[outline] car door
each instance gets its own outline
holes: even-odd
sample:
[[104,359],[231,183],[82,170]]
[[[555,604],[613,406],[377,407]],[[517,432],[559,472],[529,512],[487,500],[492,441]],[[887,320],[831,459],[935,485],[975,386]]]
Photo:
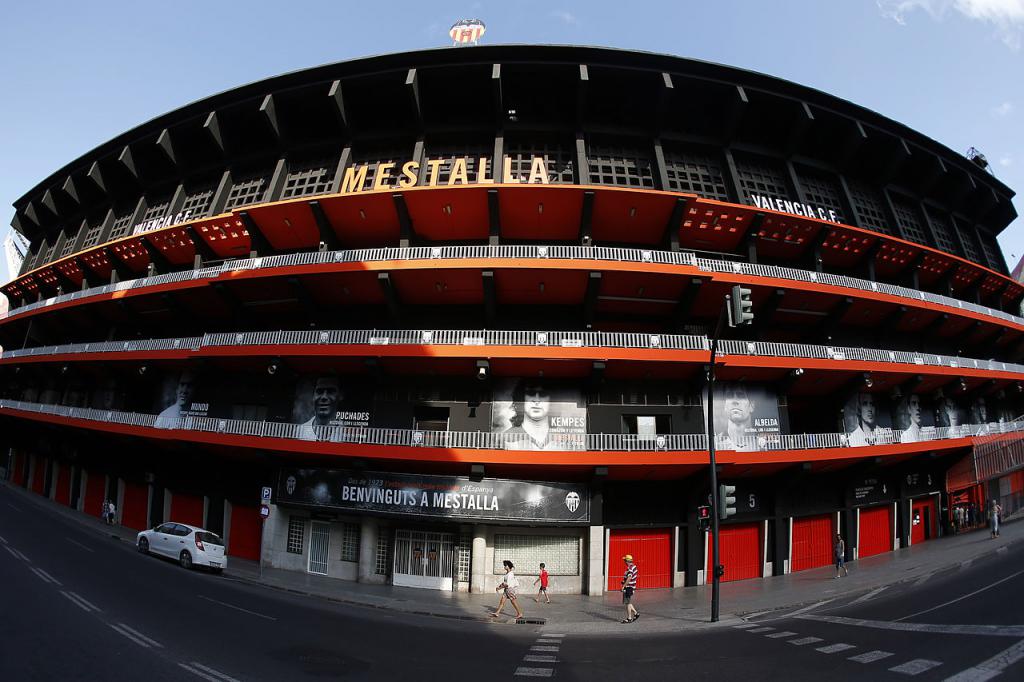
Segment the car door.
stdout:
[[192,531],[189,527],[181,524],[174,524],[173,534],[170,537],[169,547],[170,551],[169,555],[174,558],[179,558],[182,549],[187,549],[187,541]]
[[150,539],[150,551],[163,555],[167,555],[170,538],[170,534],[174,524],[166,523],[154,528],[149,535]]

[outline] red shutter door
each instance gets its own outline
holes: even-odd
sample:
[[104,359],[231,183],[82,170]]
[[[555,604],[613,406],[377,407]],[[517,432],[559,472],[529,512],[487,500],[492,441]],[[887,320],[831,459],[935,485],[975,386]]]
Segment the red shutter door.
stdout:
[[832,564],[832,541],[835,534],[833,515],[821,515],[811,517],[793,518],[791,571],[794,572]]
[[638,531],[612,529],[610,533],[608,563],[608,590],[620,590],[625,565],[621,558],[628,553],[633,556],[639,572],[638,589],[669,588],[672,584],[672,537],[670,529],[659,529]]
[[[720,526],[720,560],[726,571],[720,581],[725,582],[760,577],[762,572],[761,553],[761,523],[753,523],[725,526]],[[706,576],[711,577],[712,557],[710,541],[708,547],[708,572]]]
[[99,517],[102,513],[102,507],[104,500],[106,479],[104,475],[99,473],[87,472],[85,493],[83,505],[83,511],[87,514]]
[[70,505],[70,480],[71,474],[70,467],[63,463],[58,463],[57,468],[58,468],[55,486],[55,493],[54,497],[55,501],[66,506]]
[[912,501],[912,508],[911,545],[915,545],[937,536],[936,528],[937,518],[937,506],[933,495],[927,498]]
[[147,526],[148,487],[144,484],[131,483],[126,481],[124,486],[123,507],[121,517],[121,525],[137,530],[144,530]]
[[23,486],[24,484],[25,468],[25,455],[21,453],[15,452],[14,454],[13,471],[13,476],[12,480],[16,485]]
[[858,558],[864,558],[892,550],[892,510],[890,504],[876,507],[860,509],[860,525],[858,545]]
[[200,527],[204,527],[203,510],[204,512],[204,501],[202,497],[180,493],[172,492],[171,496],[170,517],[169,521]]
[[260,537],[262,523],[260,519],[258,508],[232,505],[229,536],[227,551],[230,556],[234,556],[255,561],[259,559]]
[[45,479],[45,469],[49,466],[49,462],[46,458],[35,455],[32,456],[34,467],[33,475],[31,485],[31,490],[39,495],[43,494]]

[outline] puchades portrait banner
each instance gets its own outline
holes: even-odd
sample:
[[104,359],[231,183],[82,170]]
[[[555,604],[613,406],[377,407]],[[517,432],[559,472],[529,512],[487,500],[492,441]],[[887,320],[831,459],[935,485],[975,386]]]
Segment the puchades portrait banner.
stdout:
[[578,389],[533,379],[498,381],[493,390],[491,432],[503,435],[506,450],[586,450],[587,410],[582,394]]
[[580,484],[523,481],[485,478],[477,481],[462,477],[318,469],[282,469],[279,476],[276,501],[280,503],[338,510],[439,518],[570,523],[588,523],[590,518],[590,500],[588,487]]
[[[753,451],[778,448],[781,432],[781,418],[777,394],[766,385],[735,382],[715,382],[714,392],[713,423],[717,448],[722,450]],[[707,391],[705,387],[702,400],[706,419],[708,406]]]
[[357,384],[343,381],[339,376],[332,374],[321,374],[301,377],[296,385],[295,396],[292,413],[292,422],[300,425],[299,438],[311,440],[320,440],[325,436],[324,427],[365,427],[369,425],[371,411],[369,407],[371,401],[364,394],[363,387]]
[[193,369],[187,368],[179,372],[166,375],[161,382],[157,405],[158,414],[154,427],[159,428],[181,428],[180,419],[191,417],[207,417],[211,407],[202,394],[199,374]]

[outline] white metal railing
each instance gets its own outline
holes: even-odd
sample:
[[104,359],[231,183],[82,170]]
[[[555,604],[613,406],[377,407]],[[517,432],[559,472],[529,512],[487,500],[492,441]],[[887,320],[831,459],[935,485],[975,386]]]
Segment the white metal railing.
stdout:
[[[143,351],[182,350],[200,351],[204,348],[248,346],[372,345],[527,346],[647,349],[652,350],[710,350],[710,343],[706,336],[617,332],[462,330],[307,330],[301,331],[240,332],[210,333],[197,337],[69,344],[4,351],[0,358],[7,359],[65,354],[133,352]],[[844,361],[860,361],[1009,372],[1024,374],[1024,364],[915,352],[789,343],[722,340],[719,344],[719,355],[799,358]]]
[[227,261],[218,266],[135,279],[91,288],[54,297],[12,309],[1,320],[57,304],[117,292],[180,281],[214,279],[226,273],[238,271],[339,263],[481,258],[500,259],[532,259],[613,261],[663,264],[693,267],[701,271],[739,274],[830,285],[854,290],[877,292],[911,300],[940,304],[989,316],[1004,321],[1024,325],[1024,318],[988,307],[950,297],[900,286],[845,276],[770,265],[701,258],[690,252],[672,252],[646,249],[588,246],[554,245],[468,245],[464,246],[395,247],[319,252],[305,252]]
[[[156,415],[0,399],[0,411],[15,410],[97,422],[102,422],[164,430],[200,432],[307,441],[416,447],[509,450],[533,450],[531,443],[524,434],[415,430],[391,428],[326,426],[188,416],[168,419]],[[553,443],[544,450],[591,452],[611,451],[664,452],[699,452],[708,449],[705,434],[661,434],[654,436],[640,436],[632,434],[588,433],[572,435],[560,443]],[[744,451],[781,451],[859,447],[850,445],[848,435],[843,433],[769,435],[746,438],[737,443],[716,436],[716,446],[721,450]],[[962,425],[953,427],[924,427],[912,437],[897,429],[876,429],[873,445],[927,442],[969,437],[982,438],[996,434],[1024,432],[1024,423],[1018,421],[1001,424]]]

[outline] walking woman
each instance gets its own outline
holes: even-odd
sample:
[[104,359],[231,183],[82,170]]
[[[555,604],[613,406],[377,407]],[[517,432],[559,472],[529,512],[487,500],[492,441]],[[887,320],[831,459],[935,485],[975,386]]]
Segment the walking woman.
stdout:
[[839,578],[841,572],[844,576],[848,575],[848,570],[845,564],[845,543],[840,534],[837,533],[834,545],[835,578]]
[[503,564],[505,571],[505,575],[502,583],[497,586],[496,591],[501,593],[499,604],[497,610],[493,613],[493,617],[500,617],[507,599],[511,603],[515,610],[517,619],[523,619],[523,613],[518,604],[517,597],[517,590],[519,586],[519,582],[513,571],[514,567],[513,562],[504,559]]

